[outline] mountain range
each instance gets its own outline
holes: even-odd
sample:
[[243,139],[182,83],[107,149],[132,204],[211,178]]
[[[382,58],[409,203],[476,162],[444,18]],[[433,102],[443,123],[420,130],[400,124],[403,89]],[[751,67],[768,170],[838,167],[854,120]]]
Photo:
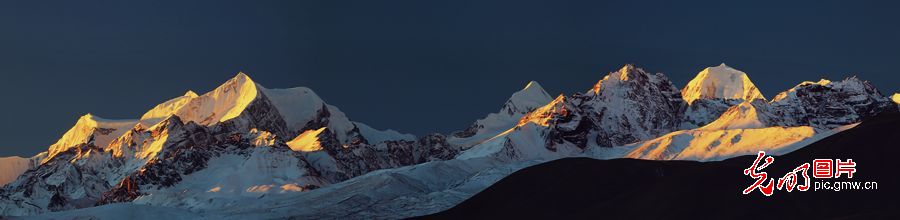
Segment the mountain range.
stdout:
[[424,217],[430,219],[542,218],[585,219],[609,218],[616,219],[690,219],[694,218],[737,219],[783,218],[788,219],[896,219],[900,214],[900,203],[895,199],[900,193],[897,176],[892,174],[894,157],[885,155],[896,155],[900,149],[891,146],[900,140],[900,114],[884,113],[861,123],[856,127],[823,139],[803,148],[775,158],[774,163],[765,169],[766,173],[779,175],[790,172],[800,164],[809,163],[815,158],[851,158],[859,164],[859,173],[851,180],[877,183],[878,190],[855,190],[851,188],[846,191],[823,190],[803,192],[776,191],[770,198],[758,193],[745,195],[740,192],[752,183],[753,179],[742,174],[741,170],[753,163],[757,156],[743,156],[712,162],[642,160],[628,159],[599,160],[588,158],[566,158],[528,167],[512,174],[462,203],[446,211]]
[[680,91],[663,73],[651,73],[629,64],[602,77],[592,88],[580,93],[551,97],[536,81],[529,82],[522,90],[514,92],[498,111],[475,121],[468,128],[449,134],[430,134],[420,137],[391,130],[380,130],[352,120],[337,107],[327,104],[309,88],[270,89],[256,83],[243,72],[203,95],[190,91],[154,107],[137,119],[111,120],[88,114],[83,116],[48,150],[29,158],[8,157],[0,159],[0,216],[77,217],[115,218],[115,213],[150,213],[185,218],[404,218],[435,213],[453,207],[519,169],[561,158],[586,157],[601,159],[630,158],[665,160],[718,161],[766,150],[780,156],[855,127],[858,123],[881,114],[898,112],[898,94],[888,98],[866,81],[851,77],[838,81],[803,82],[767,100],[746,73],[724,65],[704,69]]

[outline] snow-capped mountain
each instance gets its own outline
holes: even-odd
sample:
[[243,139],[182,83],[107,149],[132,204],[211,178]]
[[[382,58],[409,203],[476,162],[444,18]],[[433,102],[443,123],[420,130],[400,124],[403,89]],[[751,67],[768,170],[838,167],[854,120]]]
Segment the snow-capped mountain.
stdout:
[[[107,120],[89,114],[83,117],[55,144],[50,147],[38,166],[32,167],[0,192],[1,215],[25,215],[118,202],[128,202],[140,198],[146,203],[172,206],[183,205],[179,199],[210,192],[218,196],[276,193],[314,189],[375,170],[415,164],[455,156],[456,150],[442,139],[429,136],[419,140],[412,136],[393,131],[382,131],[351,121],[335,107],[326,104],[307,88],[267,89],[254,83],[246,74],[241,73],[203,96],[190,92],[158,105],[143,115],[140,120]],[[296,151],[286,143],[312,130],[321,131],[315,136],[324,156],[314,157],[303,151]],[[333,159],[335,164],[309,163],[307,159]],[[365,135],[379,142],[370,144]],[[227,171],[231,175],[215,174]]]
[[855,123],[830,130],[817,129],[809,126],[789,127],[756,127],[725,129],[697,129],[676,131],[654,139],[623,146],[614,152],[596,151],[591,153],[597,154],[596,158],[634,158],[654,160],[678,160],[711,161],[722,160],[742,155],[752,155],[762,150],[771,155],[780,155],[791,152],[816,141],[855,126]]
[[485,142],[461,153],[458,158],[467,159],[488,156],[495,156],[504,160],[519,161],[556,158],[578,154],[589,148],[618,146],[643,140],[650,139],[675,130],[680,119],[680,113],[684,103],[677,90],[663,74],[649,74],[641,69],[628,64],[619,70],[606,75],[589,91],[569,96],[561,95],[543,107],[538,108],[522,117],[516,126]]
[[723,63],[715,67],[709,67],[703,70],[682,89],[682,97],[686,102],[691,103],[695,100],[700,99],[731,99],[748,100],[761,99],[765,100],[765,98],[744,72],[731,68]]
[[835,82],[823,79],[817,82],[804,82],[786,91],[780,93],[771,101],[771,105],[775,107],[786,123],[793,126],[804,125],[830,129],[848,124],[855,123],[883,112],[893,112],[897,111],[896,105],[889,98],[882,95],[876,88],[866,81],[860,80],[854,76],[841,81]]
[[805,82],[767,101],[745,73],[723,65],[705,69],[683,89],[678,90],[663,73],[651,74],[630,64],[606,75],[587,92],[550,97],[536,81],[513,94],[498,112],[476,121],[466,130],[448,135],[432,134],[419,137],[390,130],[379,130],[352,120],[338,108],[327,104],[309,88],[268,89],[241,73],[210,92],[200,95],[191,91],[160,104],[134,120],[110,120],[87,114],[47,151],[29,159],[14,158],[11,175],[19,177],[0,189],[0,215],[28,215],[105,205],[68,213],[88,213],[113,209],[131,210],[144,207],[202,218],[402,218],[432,213],[452,207],[518,169],[553,159],[580,156],[608,159],[625,157],[661,160],[719,160],[766,150],[776,154],[786,153],[848,128],[875,114],[898,111],[897,105],[866,82],[853,77],[839,82]]
[[687,106],[684,112],[682,122],[679,127],[681,129],[691,129],[703,126],[715,120],[730,107],[738,104],[744,101],[761,100],[765,100],[765,98],[751,81],[746,73],[732,68],[724,64],[714,67],[708,67],[703,70],[682,89],[681,93],[687,104]]
[[543,88],[537,81],[530,81],[523,89],[512,94],[510,98],[505,103],[498,113],[491,113],[484,118],[478,120],[465,130],[455,133],[448,138],[448,141],[463,148],[468,148],[481,142],[491,138],[503,132],[516,125],[525,114],[547,104],[553,99]]
[[137,124],[138,120],[109,120],[94,116],[90,114],[86,114],[79,119],[74,126],[67,131],[59,140],[48,149],[48,159],[53,157],[60,153],[65,151],[80,144],[90,144],[98,146],[105,146],[118,137],[122,135]]

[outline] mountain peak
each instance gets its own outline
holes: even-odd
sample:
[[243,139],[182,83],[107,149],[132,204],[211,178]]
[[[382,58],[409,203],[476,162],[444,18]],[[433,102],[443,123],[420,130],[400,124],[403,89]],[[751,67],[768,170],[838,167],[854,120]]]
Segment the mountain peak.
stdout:
[[250,80],[250,78],[247,74],[242,71],[239,71],[236,75],[236,76],[232,78],[237,79],[245,79]]
[[532,80],[533,81],[529,81],[529,83],[520,91],[535,90],[543,90],[542,86],[536,81]]
[[633,74],[637,71],[644,72],[637,68],[632,64],[625,64],[622,68],[617,71],[618,75],[618,79],[625,81],[629,80],[630,76],[628,75]]
[[186,97],[195,98],[199,96],[198,94],[191,90],[189,90],[182,96]]
[[511,96],[507,102],[506,108],[510,108],[506,110],[509,111],[518,112],[523,113],[529,111],[542,106],[551,101],[552,98],[550,96],[541,86],[538,82],[534,81],[530,81],[522,90],[516,92]]
[[688,103],[692,103],[694,100],[710,98],[751,100],[756,99],[760,99],[765,100],[765,98],[750,80],[746,73],[730,67],[723,63],[715,67],[707,67],[702,71],[683,88],[682,93],[684,100]]
[[594,94],[599,94],[604,86],[604,84],[610,83],[615,84],[622,82],[632,81],[636,79],[649,79],[652,77],[642,69],[637,67],[632,64],[627,64],[615,72],[611,72],[598,81],[590,91]]
[[193,91],[189,89],[184,95],[174,98],[163,103],[159,104],[150,110],[145,113],[140,119],[145,126],[151,126],[160,120],[161,120],[174,114],[178,111],[191,100],[199,97],[200,96]]
[[216,123],[225,121],[239,116],[244,110],[248,106],[258,97],[259,90],[256,84],[244,72],[239,72],[236,76],[230,79],[212,91],[195,98],[191,98],[173,113],[186,121],[193,121],[202,125],[210,125]]
[[116,138],[123,134],[128,130],[132,128],[137,124],[137,120],[113,120],[100,118],[89,113],[80,117],[74,126],[67,131],[57,142],[50,146],[49,151],[48,158],[75,146],[79,144],[88,143],[103,148]]

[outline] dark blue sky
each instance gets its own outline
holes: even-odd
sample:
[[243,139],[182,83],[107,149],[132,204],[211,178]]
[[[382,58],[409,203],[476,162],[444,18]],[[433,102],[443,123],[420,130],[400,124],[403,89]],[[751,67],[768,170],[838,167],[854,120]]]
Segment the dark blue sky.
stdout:
[[724,62],[746,72],[768,98],[804,80],[839,79],[852,75],[871,81],[885,94],[900,90],[897,64],[900,59],[900,16],[898,2],[839,1],[782,2],[736,1],[535,1],[527,0],[507,1],[465,0],[445,1],[395,0],[387,1],[146,1],[142,3],[124,3],[133,1],[3,1],[0,5],[0,86],[3,105],[0,109],[0,156],[16,155],[31,156],[56,141],[82,115],[89,112],[107,118],[136,118],[156,104],[184,93],[188,88],[202,94],[243,70],[257,82],[271,88],[305,86],[313,89],[328,102],[339,107],[353,119],[380,128],[391,128],[411,133],[448,132],[465,128],[474,120],[499,109],[508,96],[531,80],[537,80],[552,94],[587,91],[601,76],[631,62],[649,71],[666,73],[679,88],[703,68]]

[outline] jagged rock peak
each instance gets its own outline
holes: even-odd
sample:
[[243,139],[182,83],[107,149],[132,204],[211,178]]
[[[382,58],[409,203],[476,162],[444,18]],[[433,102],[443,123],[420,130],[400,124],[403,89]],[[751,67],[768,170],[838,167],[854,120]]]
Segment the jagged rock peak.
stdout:
[[780,93],[773,98],[772,102],[777,102],[796,95],[797,92],[801,90],[806,90],[813,89],[818,87],[831,89],[831,90],[860,95],[865,95],[875,97],[876,99],[882,97],[881,93],[872,85],[867,81],[862,80],[854,76],[852,76],[840,81],[834,82],[827,79],[821,79],[817,82],[807,81],[802,82],[788,90]]
[[618,70],[619,71],[612,72],[607,75],[602,79],[596,83],[592,90],[595,94],[600,92],[604,83],[607,82],[616,82],[627,81],[639,78],[648,78],[648,75],[643,69],[635,67],[633,64],[627,64]]

